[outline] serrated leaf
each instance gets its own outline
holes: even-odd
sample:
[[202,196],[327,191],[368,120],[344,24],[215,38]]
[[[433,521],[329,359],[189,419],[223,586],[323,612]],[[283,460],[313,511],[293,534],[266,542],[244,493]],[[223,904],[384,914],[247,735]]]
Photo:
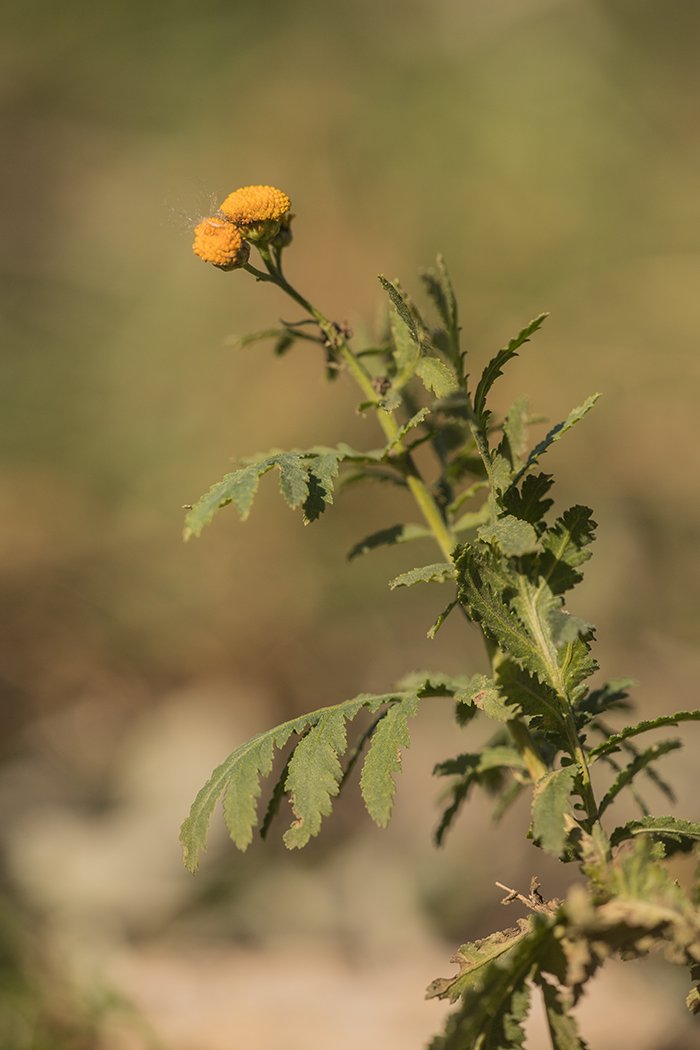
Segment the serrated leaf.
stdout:
[[531,524],[509,514],[497,519],[494,523],[482,526],[478,531],[479,538],[486,542],[495,541],[502,552],[506,557],[519,556],[538,550],[538,536]]
[[412,429],[419,425],[426,417],[429,413],[430,409],[423,407],[416,413],[399,429],[396,435],[386,447],[386,455],[399,446],[407,433]]
[[[466,544],[456,563],[460,600],[468,609],[472,617],[478,619],[495,639],[503,650],[519,661],[542,681],[551,682],[552,672],[556,665],[556,651],[552,645],[551,652],[543,652],[528,631],[521,618],[501,596],[511,584],[509,578],[501,576],[499,566],[476,552]],[[521,604],[529,616],[539,623],[537,599],[529,598],[526,602],[521,598]],[[546,607],[540,613],[547,613]]]
[[464,692],[463,696],[464,700],[472,703],[491,719],[500,722],[507,722],[521,715],[521,710],[500,687],[495,681],[481,674],[475,674],[470,681],[469,686]]
[[429,1050],[515,1050],[523,1045],[525,1034],[522,1024],[527,1016],[529,1005],[529,993],[528,982],[536,973],[538,956],[552,936],[554,918],[536,915],[531,918],[532,927],[492,960],[465,976],[461,1008],[448,1018],[444,1035],[433,1039]]
[[417,711],[419,699],[417,694],[413,694],[395,703],[380,722],[372,738],[371,745],[364,763],[361,779],[361,790],[368,811],[373,820],[381,827],[386,826],[391,816],[395,784],[392,774],[401,772],[401,747],[408,748],[410,744],[407,723],[408,717],[413,717]]
[[588,756],[589,761],[594,760],[602,755],[619,750],[619,745],[630,738],[655,729],[670,726],[674,726],[687,721],[700,721],[700,708],[692,711],[681,711],[671,715],[661,716],[655,719],[643,721],[634,726],[627,727],[619,733],[611,735],[608,739],[590,750]]
[[388,546],[408,542],[412,540],[432,537],[432,531],[425,526],[409,523],[397,525],[378,531],[365,538],[353,547],[347,556],[349,561],[360,555],[365,554],[381,546]]
[[529,475],[524,479],[520,489],[511,484],[503,494],[502,501],[504,509],[517,518],[535,525],[539,524],[553,504],[553,500],[546,497],[552,485],[552,476],[543,473],[536,475]]
[[400,400],[396,398],[396,393],[403,388],[413,375],[420,356],[420,345],[414,333],[416,327],[409,328],[402,315],[397,312],[396,308],[391,307],[390,318],[393,347],[393,355],[396,367],[396,374],[392,384],[394,399],[393,403],[385,399],[385,403],[391,408],[398,407]]
[[254,457],[241,469],[228,474],[195,504],[186,516],[184,538],[188,539],[192,535],[199,536],[203,527],[210,522],[217,510],[230,503],[234,504],[242,521],[247,519],[261,477],[274,467],[280,468],[280,491],[292,509],[304,503],[305,522],[314,521],[333,498],[333,481],[338,472],[338,463],[346,461],[360,463],[379,463],[386,456],[386,449],[359,452],[342,443],[335,448],[318,446],[306,451],[274,452]]
[[411,586],[417,583],[434,581],[443,582],[446,580],[454,578],[454,567],[445,563],[435,563],[427,566],[419,567],[402,574],[390,581],[389,586],[392,590],[401,586]]
[[556,988],[540,974],[534,978],[543,993],[548,1026],[552,1043],[552,1050],[587,1050],[587,1046],[580,1037],[576,1019],[570,1012],[573,1002],[573,996],[564,989],[560,990]]
[[381,706],[403,698],[404,692],[376,695],[365,694],[329,708],[324,708],[292,720],[254,737],[239,747],[218,767],[197,795],[188,817],[183,823],[180,836],[183,847],[185,865],[194,873],[198,866],[199,849],[206,849],[207,832],[210,818],[219,797],[226,788],[225,818],[234,843],[244,852],[252,840],[252,831],[257,819],[257,799],[260,794],[259,777],[268,775],[271,770],[274,748],[283,748],[293,733],[302,734],[309,727],[314,727],[330,714],[340,714],[346,719],[352,719],[363,706],[374,712]]
[[457,390],[458,384],[453,374],[447,366],[436,358],[423,355],[416,365],[415,371],[427,389],[435,394],[436,398],[440,399]]
[[575,642],[579,637],[588,635],[594,631],[593,625],[579,618],[574,616],[564,609],[560,608],[553,608],[549,615],[549,621],[552,641],[557,648],[567,643]]
[[378,279],[387,293],[398,315],[408,330],[414,343],[420,345],[420,339],[415,318],[408,303],[407,297],[397,282],[391,282],[382,275],[378,275]]
[[289,772],[284,789],[290,793],[296,820],[284,836],[284,841],[288,848],[302,848],[320,829],[321,819],[330,813],[332,806],[331,798],[338,794],[342,771],[338,756],[344,753],[347,747],[344,712],[340,710],[330,710],[321,718],[298,744],[289,763]]
[[547,852],[556,857],[561,857],[568,835],[565,817],[571,814],[569,798],[573,789],[576,773],[573,767],[564,768],[548,773],[537,782],[534,791],[532,811],[532,835],[534,842]]
[[428,294],[434,303],[445,328],[450,344],[446,351],[455,363],[459,355],[459,330],[457,306],[452,287],[442,254],[438,254],[436,262],[437,270],[427,269],[420,270],[419,274],[425,285]]
[[700,843],[700,823],[695,823],[670,816],[647,816],[641,819],[629,822],[625,825],[614,830],[610,838],[610,844],[614,847],[624,841],[642,835],[647,835],[656,841],[662,841],[666,848],[666,857],[670,856],[677,852],[689,852],[696,844]]
[[514,480],[515,485],[523,475],[536,463],[539,458],[551,445],[557,441],[570,429],[586,415],[600,397],[600,393],[593,394],[580,406],[572,410],[566,420],[553,427],[541,442],[531,452],[526,463]]
[[586,507],[578,505],[569,509],[542,535],[541,540],[544,552],[540,559],[540,568],[543,576],[554,594],[561,594],[569,590],[583,578],[577,567],[590,558],[589,544],[594,540],[596,522],[592,520],[592,512]]
[[651,763],[662,757],[666,754],[681,747],[681,741],[676,738],[657,742],[635,756],[631,762],[620,772],[599,805],[599,812],[600,816],[606,810],[622,788],[630,784],[634,777]]
[[275,466],[275,459],[268,459],[227,474],[221,481],[212,486],[208,493],[201,497],[189,511],[185,520],[184,538],[188,539],[191,535],[199,536],[203,527],[210,522],[217,510],[230,503],[234,504],[242,521],[247,519],[261,477]]
[[280,470],[279,487],[284,499],[293,510],[306,499],[309,490],[308,475],[300,461],[299,456],[292,453],[277,456],[277,464]]
[[543,314],[532,321],[493,358],[487,365],[484,370],[477,386],[474,398],[474,413],[479,427],[484,431],[490,414],[485,409],[487,395],[497,378],[501,375],[504,365],[515,356],[517,351],[541,325],[548,314]]
[[503,425],[504,440],[499,447],[499,451],[509,462],[513,471],[520,469],[527,450],[528,418],[529,395],[522,395],[513,402],[506,415]]
[[450,602],[446,608],[441,612],[436,621],[427,633],[427,639],[433,640],[440,628],[453,610],[459,603],[456,599],[454,601]]
[[438,978],[431,982],[426,991],[426,999],[436,998],[447,999],[452,1003],[458,1000],[470,982],[488,965],[501,957],[526,935],[527,930],[519,929],[510,929],[492,934],[485,938],[462,945],[456,954],[450,961],[459,965],[460,969],[456,976],[449,978]]

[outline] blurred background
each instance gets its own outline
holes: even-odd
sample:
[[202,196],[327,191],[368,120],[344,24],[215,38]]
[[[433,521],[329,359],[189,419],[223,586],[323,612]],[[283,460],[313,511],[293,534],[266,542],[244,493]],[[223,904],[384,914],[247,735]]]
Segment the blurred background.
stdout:
[[[424,634],[446,602],[439,586],[388,593],[387,580],[435,557],[429,547],[402,547],[347,564],[344,554],[363,535],[415,515],[401,499],[378,489],[350,490],[311,528],[284,506],[268,476],[246,524],[224,510],[198,541],[181,544],[182,511],[230,469],[231,456],[343,440],[365,448],[377,444],[375,424],[354,414],[359,395],[346,377],[328,387],[316,349],[302,344],[278,360],[266,344],[237,351],[231,337],[299,316],[277,290],[203,264],[191,253],[192,226],[238,186],[267,182],[288,193],[297,217],[286,265],[291,281],[333,318],[371,329],[383,303],[376,273],[397,277],[420,300],[416,270],[444,252],[458,295],[473,372],[543,309],[552,315],[496,388],[503,409],[522,391],[555,423],[597,389],[604,395],[591,416],[548,454],[559,509],[575,501],[593,506],[601,538],[572,610],[597,625],[602,675],[636,677],[639,717],[698,704],[700,601],[700,420],[700,6],[693,0],[357,0],[340,5],[310,0],[6,0],[0,9],[2,278],[0,537],[1,886],[0,1043],[9,1050],[290,1050],[422,1047],[446,1010],[421,995],[461,943],[516,922],[515,905],[505,914],[495,880],[525,891],[536,873],[549,897],[573,879],[524,842],[526,804],[493,828],[487,804],[475,799],[441,852],[431,846],[442,786],[429,776],[434,762],[472,748],[481,728],[460,739],[447,702],[433,701],[417,718],[389,830],[371,826],[352,784],[316,842],[290,855],[277,834],[237,855],[217,813],[202,870],[194,881],[179,862],[178,827],[210,770],[249,735],[296,714],[366,691],[383,691],[416,666],[467,674],[485,669],[477,636],[454,617],[431,643]],[[584,1033],[596,1049],[689,1050],[700,1038],[685,1013],[686,975],[650,962],[609,967],[581,1011]],[[699,820],[698,730],[682,729],[689,746],[669,767],[682,817]],[[536,1010],[527,1043],[532,1050],[548,1045]],[[651,789],[646,800],[659,813],[669,804]]]

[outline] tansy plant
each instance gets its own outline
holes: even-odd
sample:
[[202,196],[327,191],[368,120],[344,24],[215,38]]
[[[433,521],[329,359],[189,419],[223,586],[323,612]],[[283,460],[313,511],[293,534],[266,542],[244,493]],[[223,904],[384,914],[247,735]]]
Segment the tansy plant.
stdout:
[[[198,535],[219,509],[232,503],[242,520],[247,518],[261,477],[276,468],[283,497],[310,524],[333,502],[334,485],[378,478],[411,491],[421,521],[395,525],[363,538],[350,552],[351,559],[384,546],[431,536],[439,559],[392,579],[392,589],[437,581],[449,584],[453,597],[428,633],[431,638],[454,608],[479,627],[491,662],[491,676],[415,672],[384,694],[364,694],[291,720],[249,740],[225,759],[199,793],[181,832],[185,864],[194,874],[216,801],[223,792],[224,817],[234,843],[245,851],[256,827],[265,839],[285,797],[296,816],[283,838],[289,848],[301,848],[314,836],[355,766],[362,761],[361,790],[369,815],[382,827],[389,821],[401,748],[409,746],[408,719],[433,698],[452,698],[459,731],[476,718],[493,720],[494,733],[484,748],[439,763],[434,774],[449,779],[448,799],[435,836],[440,844],[475,786],[494,798],[497,817],[524,791],[532,800],[529,836],[544,851],[579,868],[584,880],[572,886],[565,900],[546,900],[534,878],[527,897],[510,890],[505,901],[520,899],[529,911],[516,927],[461,946],[454,959],[460,972],[433,982],[427,994],[460,1003],[432,1050],[501,1050],[522,1045],[532,986],[543,994],[554,1049],[584,1048],[571,1010],[589,979],[610,954],[632,959],[659,948],[669,961],[687,967],[693,984],[700,982],[700,914],[695,901],[671,878],[663,861],[674,853],[691,851],[700,839],[700,824],[668,815],[652,816],[635,786],[642,773],[672,801],[672,792],[656,771],[656,761],[681,746],[677,738],[637,743],[648,731],[700,719],[700,711],[680,711],[613,732],[604,721],[608,712],[628,708],[626,679],[592,688],[594,627],[568,611],[564,598],[581,581],[596,526],[589,509],[578,504],[553,515],[552,476],[538,469],[546,451],[587,414],[599,395],[593,395],[528,451],[528,398],[518,397],[501,420],[489,409],[489,395],[502,370],[543,323],[545,314],[532,321],[487,363],[474,386],[466,373],[455,298],[443,260],[420,274],[437,319],[429,322],[396,281],[378,278],[388,297],[388,331],[371,348],[353,349],[349,330],[326,317],[290,284],[282,269],[282,253],[291,241],[289,198],[274,187],[256,186],[236,190],[196,230],[194,253],[224,270],[243,269],[287,293],[305,317],[247,337],[245,343],[272,338],[280,355],[300,339],[316,343],[331,379],[345,369],[360,387],[360,410],[374,412],[383,439],[376,449],[358,450],[345,444],[255,455],[212,487],[187,513],[185,536]],[[275,749],[289,748],[265,813],[258,814],[259,778],[271,773]],[[639,818],[616,827],[612,805],[626,788],[642,812]],[[431,449],[433,464],[429,480],[413,458],[419,445]],[[347,726],[363,710],[366,714],[362,730],[348,747]],[[686,1000],[692,1013],[700,1011],[700,992],[694,987]],[[258,249],[259,266],[249,263],[251,245]]]

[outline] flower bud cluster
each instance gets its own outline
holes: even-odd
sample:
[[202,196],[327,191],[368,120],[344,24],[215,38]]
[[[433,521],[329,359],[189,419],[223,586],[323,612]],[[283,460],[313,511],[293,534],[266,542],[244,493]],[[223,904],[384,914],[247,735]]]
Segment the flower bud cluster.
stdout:
[[222,269],[229,270],[244,266],[248,260],[251,242],[266,245],[270,244],[277,249],[285,248],[291,241],[290,215],[291,201],[282,191],[270,186],[251,186],[238,189],[229,195],[222,204],[216,216],[204,219],[195,229],[194,252],[205,261],[210,262]]

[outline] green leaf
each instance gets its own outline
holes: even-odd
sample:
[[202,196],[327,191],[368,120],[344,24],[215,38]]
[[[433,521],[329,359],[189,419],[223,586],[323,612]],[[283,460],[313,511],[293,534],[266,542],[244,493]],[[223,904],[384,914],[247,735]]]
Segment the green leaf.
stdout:
[[591,553],[588,548],[594,537],[596,522],[591,519],[592,512],[586,507],[578,505],[566,510],[545,533],[540,540],[545,550],[540,559],[540,568],[543,576],[554,594],[561,594],[573,588],[582,579],[582,575],[577,568],[591,557]]
[[606,810],[622,788],[630,784],[634,777],[651,763],[662,757],[666,754],[681,747],[682,742],[676,738],[657,742],[635,756],[631,762],[620,772],[599,805],[599,816]]
[[[274,748],[283,748],[293,733],[302,734],[309,727],[328,726],[330,716],[338,714],[351,720],[363,706],[374,712],[383,704],[401,699],[405,695],[399,692],[376,696],[364,694],[341,704],[319,710],[292,720],[254,737],[239,747],[218,767],[196,797],[188,817],[183,823],[180,836],[184,851],[184,863],[192,873],[197,869],[199,849],[206,849],[207,832],[210,818],[219,797],[226,788],[226,796],[224,805],[225,819],[233,841],[244,852],[252,840],[252,832],[257,820],[257,799],[260,794],[259,777],[268,775],[272,767]],[[319,743],[332,746],[337,720],[330,723],[330,737]],[[305,735],[300,743],[309,741]],[[295,783],[299,781],[298,770]]]
[[495,541],[504,555],[508,557],[521,555],[532,552],[538,549],[538,537],[532,525],[511,515],[506,515],[496,520],[493,524],[481,526],[478,531],[479,538],[486,542]]
[[423,525],[410,524],[402,524],[378,531],[365,538],[353,547],[347,556],[349,561],[360,555],[365,554],[381,546],[388,546],[408,542],[412,540],[432,537],[432,531]]
[[576,1020],[569,1011],[573,1005],[573,996],[564,989],[560,990],[556,988],[539,973],[533,978],[542,990],[550,1035],[553,1050],[587,1050],[587,1046],[580,1037]]
[[390,581],[389,586],[392,590],[401,586],[411,586],[417,583],[434,581],[443,582],[454,577],[454,566],[444,563],[434,563],[427,566],[419,567],[402,574]]
[[426,991],[426,999],[436,998],[448,1000],[454,1004],[479,974],[490,964],[499,959],[525,937],[526,929],[510,929],[492,934],[485,938],[462,945],[451,961],[459,964],[460,970],[456,976],[449,978],[438,978],[431,982]]
[[427,638],[432,640],[436,635],[438,631],[454,608],[460,603],[455,599],[454,601],[450,602],[446,608],[441,612],[436,621],[427,633]]
[[532,835],[534,842],[547,852],[556,857],[561,857],[568,835],[565,819],[565,815],[570,815],[569,797],[573,789],[576,773],[574,767],[566,767],[561,769],[548,773],[537,782],[534,792],[532,811]]
[[499,451],[509,462],[513,471],[517,471],[522,465],[527,449],[529,396],[522,395],[516,399],[507,412],[503,425],[504,439],[499,447]]
[[413,717],[417,712],[419,700],[418,695],[414,693],[395,703],[381,720],[372,738],[370,749],[364,762],[361,780],[361,790],[368,811],[373,820],[381,827],[386,826],[391,816],[395,786],[392,774],[401,771],[401,747],[409,748],[410,744],[407,723],[408,717]]
[[552,476],[542,473],[538,475],[528,475],[524,480],[520,489],[511,485],[503,494],[502,501],[504,509],[517,518],[535,525],[539,524],[553,504],[553,499],[545,498],[552,485]]
[[[390,312],[390,317],[393,347],[393,353],[396,369],[396,374],[392,384],[392,391],[398,392],[406,385],[413,375],[420,356],[420,344],[414,336],[415,324],[411,330],[396,309],[392,308]],[[398,398],[392,407],[397,407],[400,402]]]
[[280,468],[280,491],[291,508],[304,504],[304,522],[314,521],[333,498],[333,482],[338,473],[338,464],[345,461],[361,463],[379,463],[387,453],[385,449],[360,453],[341,442],[336,448],[317,446],[307,451],[273,452],[253,457],[247,465],[238,470],[228,474],[195,504],[186,516],[184,538],[188,539],[192,535],[199,536],[203,527],[210,522],[218,509],[230,503],[234,504],[242,521],[247,519],[261,477],[274,467]]
[[443,257],[440,253],[436,259],[437,269],[420,269],[419,274],[425,285],[427,292],[436,307],[450,341],[449,355],[453,361],[457,359],[459,354],[459,330],[457,306],[452,287],[445,265]]
[[687,820],[666,816],[655,817],[649,815],[639,820],[635,820],[615,829],[610,838],[610,843],[613,847],[628,839],[632,839],[640,835],[649,835],[653,840],[662,842],[666,848],[666,857],[670,856],[677,852],[689,852],[696,844],[700,843],[700,823],[693,823]]
[[398,447],[407,433],[422,422],[429,413],[429,409],[424,407],[412,416],[399,430],[396,435],[386,447],[385,453],[387,455]]
[[216,511],[227,504],[233,502],[242,520],[246,520],[250,512],[254,496],[257,490],[260,478],[275,465],[274,459],[268,459],[228,474],[210,489],[189,511],[185,520],[184,538],[188,539],[192,535],[199,536],[203,527],[211,521]]
[[420,345],[420,339],[416,321],[411,308],[408,298],[401,288],[398,282],[390,282],[382,274],[377,277],[387,293],[397,313],[410,333],[412,340],[416,344]]
[[[525,1034],[522,1023],[527,1016],[529,1005],[529,993],[528,982],[536,973],[538,956],[552,937],[554,918],[537,914],[531,918],[531,927],[527,932],[515,937],[514,942],[499,952],[497,943],[489,946],[490,938],[476,944],[494,953],[494,958],[481,965],[479,960],[460,977],[463,989],[461,1007],[448,1018],[444,1035],[436,1037],[430,1045],[430,1050],[515,1050],[523,1045]],[[464,946],[458,955],[467,954],[465,950],[473,946]],[[467,968],[471,961],[467,958]]]
[[308,476],[307,472],[299,461],[299,456],[292,453],[287,453],[276,457],[280,472],[279,486],[284,499],[292,509],[298,506],[306,499],[309,489]]
[[551,445],[557,441],[570,429],[586,415],[600,397],[600,392],[592,395],[580,406],[572,410],[566,420],[556,425],[531,452],[526,463],[514,480],[515,485],[523,475],[536,463],[539,458]]
[[284,841],[288,848],[301,848],[320,830],[321,818],[331,812],[332,805],[331,798],[339,793],[342,769],[337,755],[344,754],[347,747],[345,724],[346,713],[341,709],[331,709],[325,713],[297,745],[289,764],[289,772],[285,787],[291,798],[296,820],[284,836]]
[[491,719],[500,722],[507,722],[519,716],[521,711],[517,703],[513,703],[510,698],[495,681],[481,674],[475,674],[470,681],[469,685],[460,698],[472,703]]
[[567,643],[572,643],[580,637],[591,634],[594,630],[593,625],[579,618],[572,615],[562,608],[554,608],[550,611],[549,620],[552,640],[557,648]]
[[421,379],[427,389],[434,392],[436,398],[442,398],[458,389],[457,382],[453,374],[445,364],[434,357],[424,355],[418,362],[415,368],[415,372]]
[[662,727],[676,726],[680,723],[688,721],[700,721],[700,709],[690,711],[681,711],[671,715],[661,716],[655,719],[643,721],[634,726],[627,727],[619,733],[614,734],[602,743],[591,749],[588,755],[589,761],[594,760],[604,754],[621,750],[619,745],[623,742],[642,733]]
[[484,432],[490,415],[485,408],[487,395],[497,378],[501,375],[504,365],[517,354],[517,350],[538,330],[548,314],[543,314],[532,321],[493,358],[485,368],[476,389],[474,400],[474,413],[479,426]]

